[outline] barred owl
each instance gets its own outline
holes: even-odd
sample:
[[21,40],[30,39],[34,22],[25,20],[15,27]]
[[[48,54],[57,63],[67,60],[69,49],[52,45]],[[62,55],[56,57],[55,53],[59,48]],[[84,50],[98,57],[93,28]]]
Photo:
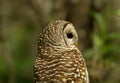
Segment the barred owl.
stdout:
[[77,33],[72,23],[66,21],[60,20],[52,22],[41,32],[39,39],[38,44],[38,53],[35,61],[34,70],[34,75],[35,83],[89,83],[88,73],[87,71],[86,64],[83,57],[81,53],[77,47],[78,37]]

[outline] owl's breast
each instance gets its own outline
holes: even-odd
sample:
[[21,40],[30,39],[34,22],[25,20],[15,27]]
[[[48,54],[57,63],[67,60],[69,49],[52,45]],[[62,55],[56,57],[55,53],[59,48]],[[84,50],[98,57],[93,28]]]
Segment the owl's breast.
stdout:
[[36,79],[37,81],[45,83],[88,83],[86,82],[87,80],[86,69],[86,65],[82,56],[78,51],[78,53],[74,52],[67,52],[67,54],[65,53],[60,54],[62,55],[58,55],[61,57],[57,57],[53,59],[50,59],[47,61],[40,59],[40,58],[36,60],[35,71],[36,71],[35,74],[36,76],[37,74]]

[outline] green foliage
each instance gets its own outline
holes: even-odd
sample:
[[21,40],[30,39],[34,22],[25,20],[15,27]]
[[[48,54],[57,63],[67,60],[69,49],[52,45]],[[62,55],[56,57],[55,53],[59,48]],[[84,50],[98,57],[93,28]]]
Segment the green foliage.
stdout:
[[[111,31],[110,30],[110,25],[109,27],[110,23],[109,25],[110,17],[109,19],[105,19],[108,17],[105,17],[101,14],[97,12],[93,11],[91,14],[92,16],[95,20],[94,31],[91,37],[93,42],[93,47],[86,51],[84,55],[85,55],[85,56],[88,60],[89,61],[90,59],[90,62],[88,62],[91,70],[89,70],[90,74],[91,78],[92,77],[91,79],[95,80],[99,80],[99,83],[109,83],[111,82],[107,80],[110,78],[116,82],[118,82],[119,79],[115,80],[116,78],[117,77],[113,78],[110,77],[114,74],[113,73],[111,73],[115,71],[114,67],[119,66],[120,53],[119,48],[120,50],[120,34],[119,32]],[[104,71],[104,74],[101,75],[101,71]],[[119,14],[119,10],[116,14],[118,15]],[[93,81],[93,82],[98,83],[97,81]],[[109,75],[107,72],[109,72],[110,71]],[[120,71],[116,71],[116,73],[118,72]],[[91,64],[89,63],[92,62]],[[110,69],[112,68],[113,70]],[[97,76],[98,74],[98,78]]]

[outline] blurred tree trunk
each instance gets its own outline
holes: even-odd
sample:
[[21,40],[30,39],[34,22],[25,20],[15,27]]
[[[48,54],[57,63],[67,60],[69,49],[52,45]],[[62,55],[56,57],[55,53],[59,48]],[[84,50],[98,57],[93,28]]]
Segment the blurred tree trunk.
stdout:
[[13,61],[11,54],[10,46],[9,45],[7,39],[7,35],[8,35],[6,31],[8,31],[9,27],[10,29],[9,24],[10,23],[8,19],[8,18],[11,11],[10,7],[11,5],[9,1],[3,0],[2,0],[0,5],[0,9],[1,13],[0,14],[1,18],[0,25],[0,57],[2,57],[3,58],[6,65],[5,64],[6,68],[6,72],[9,78],[7,79],[10,79],[6,82],[11,83],[15,83],[15,73]]

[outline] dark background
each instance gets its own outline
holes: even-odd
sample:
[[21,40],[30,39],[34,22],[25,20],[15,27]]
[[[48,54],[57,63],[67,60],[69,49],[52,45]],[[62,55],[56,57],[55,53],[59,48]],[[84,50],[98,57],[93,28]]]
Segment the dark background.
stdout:
[[84,57],[85,58],[89,73],[91,83],[120,83],[120,0],[0,0],[0,83],[34,83],[33,68],[34,61],[37,54],[37,45],[38,37],[41,31],[46,25],[48,23],[55,20],[61,19],[69,21],[73,23],[76,28],[79,35],[79,48],[82,52]]

